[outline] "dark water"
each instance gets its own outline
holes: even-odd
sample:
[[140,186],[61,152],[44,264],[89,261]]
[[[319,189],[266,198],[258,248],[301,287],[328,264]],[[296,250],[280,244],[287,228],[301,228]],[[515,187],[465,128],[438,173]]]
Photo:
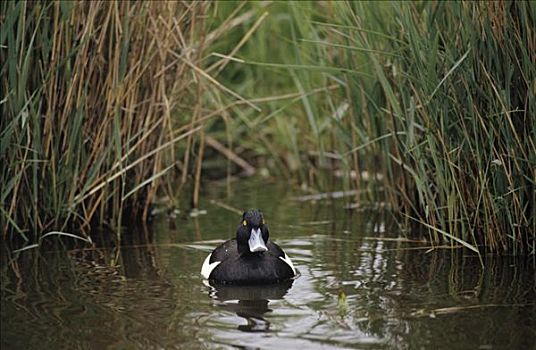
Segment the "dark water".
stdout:
[[[202,205],[208,214],[192,217],[186,213],[170,220],[162,214],[150,228],[137,228],[146,239],[118,249],[25,252],[15,265],[7,266],[5,254],[2,259],[1,286],[1,349],[146,349],[253,348],[276,349],[358,348],[445,349],[531,349],[536,345],[536,310],[535,271],[533,262],[508,258],[487,258],[485,271],[481,269],[478,260],[459,251],[441,250],[431,251],[421,243],[396,240],[400,235],[389,222],[389,215],[374,211],[354,212],[343,210],[344,200],[294,201],[289,198],[300,194],[283,184],[248,182],[235,183],[228,194],[223,186],[209,185]],[[301,275],[292,283],[266,287],[212,288],[204,284],[199,272],[204,256],[221,240],[231,237],[240,217],[213,203],[211,199],[240,208],[259,207],[264,210],[273,239],[281,245],[292,258]]]

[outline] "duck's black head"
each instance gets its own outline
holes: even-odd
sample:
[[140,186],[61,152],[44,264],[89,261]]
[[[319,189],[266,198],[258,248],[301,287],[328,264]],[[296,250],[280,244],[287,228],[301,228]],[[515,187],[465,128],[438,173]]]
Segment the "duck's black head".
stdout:
[[264,252],[268,250],[267,245],[269,237],[269,232],[264,219],[262,212],[258,210],[249,210],[243,213],[242,219],[237,229],[236,235],[238,250],[240,254],[256,254]]

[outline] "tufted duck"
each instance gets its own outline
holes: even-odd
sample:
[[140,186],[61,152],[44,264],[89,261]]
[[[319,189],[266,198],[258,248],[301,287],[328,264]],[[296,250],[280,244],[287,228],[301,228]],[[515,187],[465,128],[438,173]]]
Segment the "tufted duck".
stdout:
[[225,242],[219,246],[205,259],[201,271],[202,276],[211,281],[227,284],[254,285],[275,283],[291,279],[296,275],[296,271],[290,259],[277,244],[269,241],[269,232],[261,210],[249,210],[244,213],[236,232],[236,238]]

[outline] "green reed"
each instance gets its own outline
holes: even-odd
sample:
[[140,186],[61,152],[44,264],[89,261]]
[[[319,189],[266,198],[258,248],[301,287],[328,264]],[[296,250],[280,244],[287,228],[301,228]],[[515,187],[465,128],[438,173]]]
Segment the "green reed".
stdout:
[[[399,2],[391,3],[337,2],[331,3],[292,2],[272,4],[262,9],[257,3],[243,11],[255,11],[250,23],[255,22],[266,10],[271,14],[235,55],[236,61],[223,72],[226,82],[239,88],[250,98],[262,96],[271,102],[260,114],[251,110],[235,109],[237,126],[231,128],[242,146],[275,161],[284,173],[299,176],[302,181],[321,185],[320,170],[330,165],[342,170],[346,185],[370,189],[359,200],[369,200],[375,188],[387,189],[383,197],[410,222],[416,222],[428,229],[430,241],[445,241],[480,252],[484,250],[517,253],[535,252],[535,246],[536,112],[536,56],[535,5],[529,2],[455,3],[431,2]],[[246,26],[235,30],[235,37],[229,36],[229,41],[239,41],[251,27]],[[223,54],[229,54],[227,42],[213,49]]]
[[[369,138],[393,134],[379,144],[386,165],[385,182],[392,185],[392,197],[404,213],[430,228],[431,240],[441,238],[476,247],[480,245],[491,251],[534,252],[535,218],[534,198],[535,166],[535,119],[536,47],[534,25],[534,5],[527,3],[492,3],[488,5],[476,3],[396,3],[379,13],[378,8],[352,3],[343,22],[350,27],[338,38],[353,46],[390,52],[396,56],[369,53],[368,61],[377,79],[372,85],[360,79],[347,88],[354,90],[362,89],[367,96],[380,96],[380,100],[369,97],[354,101],[357,112],[367,106],[359,101],[373,100],[378,107],[368,108],[369,113],[357,117],[380,126]],[[392,36],[383,38],[358,30],[365,23],[369,24],[368,28]],[[383,18],[394,18],[393,23],[386,23]],[[358,14],[366,19],[360,24]]]

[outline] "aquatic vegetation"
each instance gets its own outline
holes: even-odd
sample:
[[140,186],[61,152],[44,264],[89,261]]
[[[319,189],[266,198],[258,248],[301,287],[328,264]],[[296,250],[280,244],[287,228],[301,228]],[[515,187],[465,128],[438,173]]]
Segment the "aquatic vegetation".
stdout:
[[63,230],[67,225],[76,223],[77,231],[88,227],[96,218],[119,228],[123,217],[146,216],[148,207],[157,189],[157,179],[165,176],[177,165],[174,148],[177,142],[185,142],[193,149],[193,135],[199,131],[203,120],[176,116],[181,113],[188,114],[179,104],[197,104],[199,88],[192,78],[192,66],[200,59],[195,47],[203,41],[203,27],[196,22],[206,9],[205,5],[188,6],[182,3],[76,2],[20,2],[1,3],[2,30],[0,51],[2,99],[2,117],[0,121],[0,158],[1,208],[0,222],[4,236],[9,233],[34,241],[27,233],[30,227],[37,236],[49,229]]
[[[435,2],[237,2],[193,3],[77,3],[41,2],[5,2],[1,4],[2,27],[0,55],[3,117],[0,121],[0,177],[2,202],[0,221],[2,229],[25,237],[29,226],[38,235],[48,229],[60,230],[73,221],[86,228],[93,219],[118,228],[126,215],[145,217],[158,188],[173,200],[191,185],[193,207],[198,207],[202,176],[208,169],[230,174],[232,168],[295,179],[298,183],[324,190],[354,191],[356,206],[382,200],[410,227],[416,222],[431,243],[460,245],[477,252],[536,253],[536,116],[536,5],[532,2],[453,3]],[[168,184],[179,181],[178,190]]]
[[[274,4],[268,10],[271,14],[239,53],[227,78],[247,91],[246,96],[282,91],[287,94],[287,101],[274,101],[260,115],[252,111],[233,111],[259,131],[255,134],[240,133],[241,145],[276,159],[283,172],[317,186],[325,185],[325,169],[341,174],[346,188],[360,189],[356,201],[385,200],[410,223],[415,222],[426,229],[431,242],[449,242],[462,245],[477,252],[488,250],[496,252],[535,253],[536,217],[535,197],[536,167],[536,32],[534,3],[489,3],[396,2],[392,3],[341,2],[319,4],[291,2]],[[257,84],[254,77],[261,77],[263,84]]]

